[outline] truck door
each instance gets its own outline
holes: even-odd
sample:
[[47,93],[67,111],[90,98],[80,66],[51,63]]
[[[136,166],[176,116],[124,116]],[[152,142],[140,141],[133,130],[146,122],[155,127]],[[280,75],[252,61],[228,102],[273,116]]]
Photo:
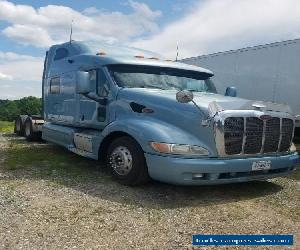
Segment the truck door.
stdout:
[[[112,96],[110,92],[110,85],[105,73],[102,68],[100,69],[95,69],[89,70],[90,83],[94,91],[87,96],[82,95],[78,95],[79,101],[79,105],[77,121],[81,127],[89,127],[93,128],[102,129],[106,126],[110,119],[108,115],[109,113],[109,105],[112,99]],[[102,102],[102,100],[106,99],[107,103]]]

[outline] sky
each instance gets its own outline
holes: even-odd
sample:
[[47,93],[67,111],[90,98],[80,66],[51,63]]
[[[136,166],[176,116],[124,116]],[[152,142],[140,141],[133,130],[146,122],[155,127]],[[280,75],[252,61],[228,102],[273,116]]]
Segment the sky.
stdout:
[[179,48],[179,59],[227,50],[292,39],[300,37],[300,0],[159,0],[78,0],[74,1],[58,0],[42,0],[12,1],[0,0],[0,99],[17,99],[28,95],[41,96],[41,82],[44,56],[46,51],[51,45],[68,41],[70,30],[70,25],[73,19],[73,39],[100,42],[107,42],[111,44],[123,44],[153,51],[159,53],[168,58],[175,59],[177,43]]

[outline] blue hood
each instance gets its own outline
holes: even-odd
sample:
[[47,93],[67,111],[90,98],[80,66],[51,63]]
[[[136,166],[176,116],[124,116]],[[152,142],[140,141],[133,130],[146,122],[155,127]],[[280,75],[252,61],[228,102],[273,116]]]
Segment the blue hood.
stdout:
[[[213,126],[206,126],[205,121],[208,118],[213,116],[218,112],[224,110],[255,110],[255,104],[266,109],[271,109],[279,111],[290,112],[287,106],[270,103],[251,101],[244,99],[233,97],[229,97],[217,94],[209,93],[194,93],[194,100],[201,109],[201,113],[193,103],[179,103],[176,99],[177,90],[164,90],[136,88],[124,88],[119,91],[116,118],[120,117],[126,118],[130,117],[135,119],[135,123],[151,124],[151,126],[155,126],[158,131],[163,135],[164,142],[196,145],[204,147],[209,150],[212,156],[217,156],[215,137]],[[140,104],[153,110],[153,113],[140,113],[133,110],[130,105],[132,102]],[[141,130],[140,135],[144,137],[146,141],[153,141],[162,140],[159,138],[155,138],[155,134],[149,134],[145,135]]]

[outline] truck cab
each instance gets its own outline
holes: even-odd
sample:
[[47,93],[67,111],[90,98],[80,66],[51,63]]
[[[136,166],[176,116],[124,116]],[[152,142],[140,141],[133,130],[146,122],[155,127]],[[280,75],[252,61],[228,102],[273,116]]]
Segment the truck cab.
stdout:
[[240,182],[284,176],[293,171],[298,161],[298,155],[292,142],[295,119],[289,106],[267,102],[254,101],[238,98],[233,94],[222,95],[217,93],[213,80],[213,74],[210,70],[165,59],[154,53],[133,48],[121,47],[100,44],[95,46],[80,42],[73,41],[66,43],[52,46],[47,53],[43,77],[43,117],[45,122],[42,127],[42,139],[63,146],[69,150],[80,155],[105,162],[112,171],[117,180],[126,185],[138,185],[146,182],[151,178],[159,181],[182,185],[201,185]]

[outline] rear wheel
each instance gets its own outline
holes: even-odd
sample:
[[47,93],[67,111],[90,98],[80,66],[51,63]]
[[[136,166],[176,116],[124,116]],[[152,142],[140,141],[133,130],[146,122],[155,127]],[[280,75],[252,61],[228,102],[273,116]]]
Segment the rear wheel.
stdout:
[[15,126],[14,131],[17,135],[22,136],[24,135],[24,129],[22,120],[20,116],[16,118],[15,122]]
[[25,136],[28,141],[32,141],[33,137],[32,128],[32,124],[30,120],[28,120],[30,119],[26,120],[25,124],[24,128],[25,126],[24,132]]
[[40,140],[41,136],[40,137],[40,132],[36,132],[33,130],[33,126],[31,118],[28,117],[25,122],[24,127],[24,134],[26,138],[27,141],[36,141]]
[[108,149],[107,154],[107,164],[110,168],[114,177],[121,183],[127,185],[131,186],[144,184],[149,181],[148,171],[143,151],[140,146],[135,140],[128,136],[124,136],[116,139],[111,143]]

